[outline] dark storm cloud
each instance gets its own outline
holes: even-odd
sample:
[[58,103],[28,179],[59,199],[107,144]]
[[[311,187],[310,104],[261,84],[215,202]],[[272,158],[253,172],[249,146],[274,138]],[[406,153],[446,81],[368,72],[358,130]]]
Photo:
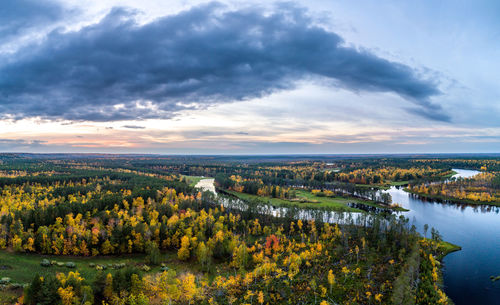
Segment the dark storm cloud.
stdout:
[[0,42],[4,41],[16,36],[36,27],[50,24],[59,19],[63,16],[64,9],[59,5],[51,1],[27,0],[2,0],[0,4]]
[[58,119],[102,121],[153,118],[167,118],[184,109],[202,108],[213,104],[261,97],[277,91],[293,88],[296,81],[303,79],[327,79],[329,85],[356,91],[390,92],[400,95],[417,106],[412,112],[430,119],[449,120],[439,107],[428,100],[439,93],[435,83],[419,76],[411,67],[383,59],[367,51],[345,46],[341,37],[316,25],[303,9],[290,5],[279,5],[271,12],[260,9],[228,10],[219,4],[213,3],[142,24],[136,23],[133,10],[114,9],[98,23],[75,32],[52,32],[41,44],[21,50],[0,64],[0,114],[18,118],[37,116]]

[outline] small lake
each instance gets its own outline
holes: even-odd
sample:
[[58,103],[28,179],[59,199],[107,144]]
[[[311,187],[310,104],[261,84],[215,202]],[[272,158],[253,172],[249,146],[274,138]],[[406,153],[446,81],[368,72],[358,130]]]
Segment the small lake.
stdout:
[[[397,202],[410,211],[403,213],[417,228],[422,234],[425,223],[429,225],[428,237],[432,226],[438,230],[445,240],[461,246],[463,250],[447,255],[444,260],[444,283],[446,292],[456,305],[473,305],[500,304],[500,281],[494,283],[488,278],[492,275],[500,275],[500,208],[481,205],[475,206],[446,203],[441,203],[431,200],[425,200],[406,192],[401,188],[392,187],[388,192],[392,195],[393,202]],[[456,177],[470,177],[480,172],[471,170],[453,169],[458,173]]]
[[[445,257],[443,273],[445,290],[448,295],[456,305],[481,305],[500,304],[500,281],[493,283],[490,279],[491,275],[500,275],[500,207],[496,207],[480,205],[475,206],[447,203],[442,203],[432,200],[426,200],[404,191],[402,187],[391,187],[387,192],[391,194],[393,202],[398,203],[410,211],[401,213],[410,220],[410,225],[414,224],[419,232],[423,234],[423,228],[426,223],[430,226],[426,236],[430,236],[430,228],[436,228],[445,240],[461,246],[463,250],[452,253]],[[216,193],[213,184],[215,179],[203,179],[196,186]],[[472,170],[454,169],[457,173],[456,177],[472,177],[480,172]],[[339,213],[329,213],[324,220],[331,222],[337,222]],[[267,211],[275,215],[287,212],[286,208],[269,208]],[[307,219],[312,218],[312,212],[305,209],[300,217]],[[357,213],[350,213],[355,217]]]

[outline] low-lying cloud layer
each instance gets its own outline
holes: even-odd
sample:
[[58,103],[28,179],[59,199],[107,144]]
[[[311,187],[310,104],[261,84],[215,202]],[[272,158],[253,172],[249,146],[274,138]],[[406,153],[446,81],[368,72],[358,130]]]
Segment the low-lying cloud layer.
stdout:
[[450,119],[438,105],[431,103],[430,99],[440,93],[435,82],[421,77],[411,67],[381,58],[368,51],[346,46],[340,36],[319,26],[300,8],[290,5],[280,5],[270,11],[259,8],[230,10],[216,2],[142,24],[135,22],[135,11],[119,8],[114,9],[98,23],[73,32],[53,31],[40,43],[20,50],[15,54],[0,59],[0,116],[17,118],[34,117],[74,120],[105,121],[171,117],[181,110],[201,108],[214,104],[262,97],[274,92],[293,88],[297,81],[307,79],[322,81],[329,86],[341,87],[354,91],[393,92],[414,104],[408,111],[431,119],[445,121]]
[[35,149],[47,144],[47,141],[41,140],[35,140],[15,139],[0,139],[0,150],[14,151],[17,149],[23,150],[30,149]]

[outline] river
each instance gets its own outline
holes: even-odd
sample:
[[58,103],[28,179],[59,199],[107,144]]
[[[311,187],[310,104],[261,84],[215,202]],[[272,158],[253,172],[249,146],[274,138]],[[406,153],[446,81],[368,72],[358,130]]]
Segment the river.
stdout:
[[[490,275],[500,275],[500,208],[480,205],[475,206],[445,203],[441,203],[431,200],[425,200],[406,192],[400,187],[391,187],[387,192],[391,194],[393,202],[397,203],[411,211],[401,213],[410,219],[410,224],[414,224],[419,232],[424,233],[423,226],[429,224],[428,237],[432,227],[438,230],[445,240],[461,246],[463,250],[452,253],[445,257],[443,273],[445,290],[448,295],[456,305],[481,305],[500,304],[500,281],[493,283],[490,279]],[[215,192],[213,188],[214,179],[203,179],[196,186]],[[454,169],[457,173],[454,177],[470,177],[480,172],[471,170]],[[272,209],[273,214],[283,209]]]
[[[489,277],[493,275],[500,275],[500,208],[482,205],[475,206],[437,202],[432,200],[424,200],[406,192],[401,188],[392,187],[388,192],[392,195],[393,202],[397,202],[410,211],[404,213],[422,234],[424,224],[428,224],[429,228],[433,227],[439,231],[445,240],[461,246],[463,250],[447,255],[444,260],[444,283],[446,292],[456,305],[481,305],[500,304],[500,282],[492,283]],[[471,170],[453,169],[458,173],[455,177],[470,177],[480,172]]]

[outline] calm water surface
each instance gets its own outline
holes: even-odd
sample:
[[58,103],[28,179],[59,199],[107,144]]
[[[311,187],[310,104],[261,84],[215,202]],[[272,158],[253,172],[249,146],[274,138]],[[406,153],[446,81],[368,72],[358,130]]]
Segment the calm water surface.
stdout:
[[[433,227],[439,231],[445,240],[461,246],[463,250],[447,255],[444,260],[444,283],[446,292],[456,305],[473,305],[500,304],[500,281],[492,283],[489,277],[493,275],[500,275],[500,208],[485,206],[472,206],[441,203],[423,200],[400,189],[394,187],[387,191],[392,195],[393,201],[399,203],[411,212],[402,213],[417,227],[418,231],[423,233],[423,224],[428,224],[429,228]],[[477,171],[453,169],[462,177],[469,177],[478,173]]]

